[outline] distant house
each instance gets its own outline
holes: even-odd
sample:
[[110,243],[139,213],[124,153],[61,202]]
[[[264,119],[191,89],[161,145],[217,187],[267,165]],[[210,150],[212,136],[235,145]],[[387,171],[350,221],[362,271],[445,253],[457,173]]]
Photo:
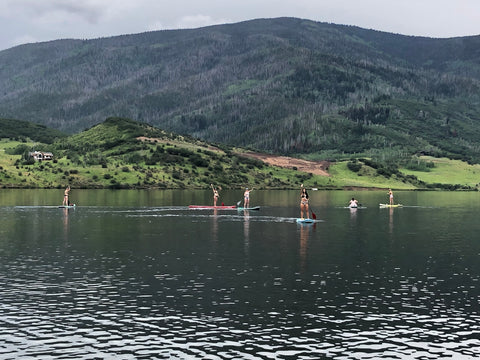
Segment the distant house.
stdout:
[[51,160],[53,159],[53,155],[51,152],[47,152],[33,151],[35,152],[30,152],[29,155],[34,158],[35,161],[42,161]]

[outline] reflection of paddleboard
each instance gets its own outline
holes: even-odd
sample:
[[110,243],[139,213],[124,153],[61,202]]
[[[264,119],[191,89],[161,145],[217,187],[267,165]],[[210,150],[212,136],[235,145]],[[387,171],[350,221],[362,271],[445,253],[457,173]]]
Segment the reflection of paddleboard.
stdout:
[[313,223],[316,221],[313,219],[307,219],[297,218],[296,221],[298,223]]
[[58,207],[60,208],[67,208],[65,209],[75,208],[76,205],[74,203],[73,205],[63,206],[64,205],[60,206]]
[[388,204],[379,204],[380,207],[403,207],[403,205],[401,204],[396,204],[392,205]]
[[260,206],[257,206],[253,207],[246,207],[248,208],[242,207],[237,207],[237,210],[260,210]]

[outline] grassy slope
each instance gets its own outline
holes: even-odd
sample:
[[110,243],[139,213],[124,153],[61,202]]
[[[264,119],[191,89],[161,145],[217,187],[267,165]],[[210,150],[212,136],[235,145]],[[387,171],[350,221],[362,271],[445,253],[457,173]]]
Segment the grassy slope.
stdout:
[[423,156],[419,158],[428,162],[432,161],[435,165],[429,172],[418,171],[414,171],[406,169],[401,169],[402,172],[407,175],[415,175],[418,179],[423,181],[428,184],[450,184],[455,185],[455,184],[471,186],[475,188],[480,181],[480,165],[478,164],[470,165],[465,162],[457,160],[452,160],[445,158],[435,158],[427,156]]
[[330,173],[332,176],[332,182],[338,186],[343,187],[354,187],[377,188],[390,188],[406,190],[412,190],[417,188],[410,183],[406,183],[393,177],[389,178],[379,175],[372,169],[364,166],[360,172],[354,173],[347,168],[347,162],[340,162],[330,167]]
[[[15,163],[22,155],[7,155],[3,149],[11,148],[24,143],[3,139],[0,142],[0,186],[5,187],[32,188],[54,188],[63,187],[69,184],[76,188],[109,188],[113,187],[132,188],[206,188],[211,183],[221,184],[225,188],[237,188],[249,185],[258,188],[297,188],[302,182],[308,187],[328,188],[335,189],[347,186],[409,188],[400,182],[386,179],[382,177],[359,177],[347,169],[345,163],[340,163],[331,167],[332,177],[314,176],[290,169],[267,166],[259,167],[249,163],[243,164],[229,163],[226,159],[232,156],[219,149],[213,150],[209,146],[207,152],[215,154],[216,159],[209,159],[210,166],[205,168],[193,166],[187,162],[183,165],[162,164],[150,165],[139,163],[133,165],[125,162],[121,156],[106,156],[106,166],[98,165],[79,165],[74,163],[66,157],[62,157],[53,162],[47,162],[16,166]],[[182,140],[170,140],[167,146],[180,148],[184,146],[189,149],[206,150],[205,145],[186,143]],[[144,149],[139,152],[147,154],[158,145],[158,141],[144,143]],[[211,170],[216,165],[223,163],[221,171],[216,173]],[[174,168],[178,176],[173,176]],[[114,153],[114,148],[109,151]]]
[[[290,169],[268,166],[239,156],[236,149],[219,147],[194,139],[176,135],[126,119],[111,118],[100,124],[79,134],[64,138],[49,146],[57,158],[53,161],[26,165],[15,163],[21,159],[21,155],[9,155],[4,150],[8,148],[12,149],[26,143],[4,139],[0,140],[0,187],[58,188],[69,184],[77,188],[208,188],[212,182],[227,189],[251,186],[258,188],[297,188],[302,182],[308,187],[335,189],[347,187],[414,189],[418,187],[394,176],[388,178],[377,174],[376,170],[364,165],[357,174],[349,170],[345,161],[330,165],[330,177],[317,176]],[[401,168],[402,174],[413,175],[428,184],[457,184],[475,187],[480,173],[480,165],[472,165],[459,161],[442,158],[422,157],[422,160],[435,162],[435,167],[429,172],[413,171]],[[35,148],[41,150],[42,145],[36,142]],[[27,144],[33,146],[33,142]]]
[[[102,188],[115,187],[116,182],[124,187],[139,188],[156,188],[160,187],[173,188],[207,188],[209,182],[216,182],[216,175],[205,176],[206,169],[197,169],[197,174],[193,174],[192,166],[187,166],[183,169],[189,169],[191,176],[184,179],[173,179],[172,175],[164,165],[148,166],[141,164],[137,168],[114,157],[109,158],[107,168],[98,165],[84,166],[73,165],[70,160],[65,157],[58,159],[56,163],[51,162],[37,163],[33,165],[16,167],[15,162],[21,155],[6,155],[3,149],[16,147],[20,142],[3,139],[0,142],[0,182],[2,186],[11,187],[53,188],[62,187],[69,183],[78,188]],[[245,177],[241,184],[232,184],[231,188],[251,184],[258,188],[296,188],[303,181],[307,187],[312,187],[336,189],[346,187],[351,187],[409,189],[415,189],[414,185],[376,175],[373,169],[363,168],[359,175],[348,170],[345,162],[340,162],[330,167],[331,177],[314,176],[310,177],[306,174],[297,171],[275,167],[267,167],[246,171],[247,167],[243,167],[240,171]],[[477,184],[480,171],[480,165],[469,165],[460,161],[444,159],[427,159],[435,162],[436,166],[431,172],[421,172],[402,169],[403,173],[416,176],[427,183],[459,184],[473,186]],[[182,146],[182,141],[171,141],[170,146]],[[191,149],[203,147],[187,142],[186,146]],[[220,150],[216,150],[219,155],[224,153]]]

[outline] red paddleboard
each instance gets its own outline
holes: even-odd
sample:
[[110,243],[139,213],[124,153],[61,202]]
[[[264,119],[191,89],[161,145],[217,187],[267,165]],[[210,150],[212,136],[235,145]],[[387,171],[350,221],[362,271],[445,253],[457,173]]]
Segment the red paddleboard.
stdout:
[[216,206],[198,205],[189,205],[189,208],[194,209],[234,209],[238,208],[234,205],[230,206],[222,205]]

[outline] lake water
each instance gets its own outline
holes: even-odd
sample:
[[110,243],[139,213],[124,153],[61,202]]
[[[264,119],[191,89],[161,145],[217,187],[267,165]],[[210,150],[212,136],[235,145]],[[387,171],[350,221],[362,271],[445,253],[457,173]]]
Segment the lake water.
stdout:
[[[212,204],[211,191],[140,191],[72,190],[71,199],[78,207],[68,210],[58,208],[63,196],[63,190],[1,190],[0,197],[0,359],[456,359],[478,359],[480,352],[480,192],[395,192],[395,200],[403,204],[403,208],[383,209],[377,205],[387,201],[386,191],[310,191],[312,209],[319,221],[312,225],[299,225],[294,221],[299,214],[299,191],[252,191],[250,204],[262,206],[260,211],[240,212],[236,210],[189,210],[188,204]],[[230,205],[242,199],[242,191],[222,191],[220,201]],[[353,210],[343,208],[352,196],[358,197],[364,208]]]

